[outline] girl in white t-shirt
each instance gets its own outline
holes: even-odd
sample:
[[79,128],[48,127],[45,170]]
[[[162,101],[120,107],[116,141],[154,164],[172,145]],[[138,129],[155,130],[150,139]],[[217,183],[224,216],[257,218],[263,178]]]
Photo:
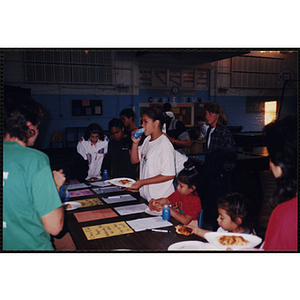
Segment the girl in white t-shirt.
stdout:
[[141,196],[149,201],[153,198],[166,198],[174,192],[173,180],[175,176],[174,150],[172,145],[166,136],[162,132],[162,127],[164,122],[163,111],[157,107],[151,107],[142,115],[142,126],[145,130],[144,132],[146,138],[141,146],[139,146],[140,137],[136,140],[132,134],[131,163],[133,164],[140,163],[140,173],[139,180],[130,187],[130,190],[139,190]]
[[87,128],[84,136],[80,140],[77,145],[77,151],[84,159],[88,161],[89,166],[87,180],[91,177],[97,177],[101,180],[101,168],[104,158],[107,153],[109,140],[103,132],[101,126],[96,123],[91,123]]

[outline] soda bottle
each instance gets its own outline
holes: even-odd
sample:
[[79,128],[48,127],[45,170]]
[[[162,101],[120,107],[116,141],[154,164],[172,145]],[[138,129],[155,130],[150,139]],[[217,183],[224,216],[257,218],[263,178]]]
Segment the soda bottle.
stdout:
[[162,212],[162,219],[165,221],[169,221],[170,219],[170,209],[169,205],[165,204]]
[[140,137],[143,133],[145,130],[144,128],[139,128],[135,133],[134,131],[133,135],[136,139]]
[[105,169],[103,173],[103,181],[109,180],[108,179],[108,171]]

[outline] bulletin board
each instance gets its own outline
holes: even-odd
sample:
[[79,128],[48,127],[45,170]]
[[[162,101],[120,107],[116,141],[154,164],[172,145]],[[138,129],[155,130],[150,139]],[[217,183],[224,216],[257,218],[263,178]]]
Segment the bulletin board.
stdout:
[[97,100],[84,99],[80,100],[71,100],[71,105],[70,103],[71,111],[71,116],[77,117],[84,116],[102,116],[103,114],[103,100]]

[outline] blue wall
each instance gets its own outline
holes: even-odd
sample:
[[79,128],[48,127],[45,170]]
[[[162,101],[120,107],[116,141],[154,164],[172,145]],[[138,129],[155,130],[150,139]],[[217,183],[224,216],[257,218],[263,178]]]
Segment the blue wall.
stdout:
[[[243,126],[243,131],[260,131],[264,125],[264,115],[260,113],[246,113],[246,96],[216,96],[210,97],[208,90],[192,91],[196,95],[190,96],[185,96],[190,90],[182,90],[176,95],[172,94],[169,90],[139,89],[139,95],[102,95],[100,96],[79,94],[75,95],[32,94],[32,97],[42,104],[45,108],[46,114],[40,129],[41,148],[49,148],[53,131],[62,131],[65,140],[65,127],[85,127],[95,122],[101,125],[104,130],[108,130],[108,123],[112,118],[117,117],[122,109],[134,106],[136,111],[136,125],[139,126],[139,103],[163,103],[167,102],[184,103],[203,103],[208,100],[219,102],[224,109],[227,117],[229,126]],[[95,117],[91,116],[77,117],[71,117],[70,99],[103,99],[103,116]],[[297,99],[292,97],[284,98],[281,114],[284,115],[297,111]]]

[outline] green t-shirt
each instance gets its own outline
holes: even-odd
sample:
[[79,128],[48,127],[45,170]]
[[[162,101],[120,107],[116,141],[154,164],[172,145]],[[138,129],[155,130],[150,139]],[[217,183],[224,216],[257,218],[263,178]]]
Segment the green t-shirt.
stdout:
[[41,221],[41,217],[49,213],[62,205],[53,177],[49,162],[49,158],[43,153],[34,149],[22,146],[15,142],[10,142],[4,141],[3,148],[3,250],[54,250],[50,239],[50,235],[46,232]]

